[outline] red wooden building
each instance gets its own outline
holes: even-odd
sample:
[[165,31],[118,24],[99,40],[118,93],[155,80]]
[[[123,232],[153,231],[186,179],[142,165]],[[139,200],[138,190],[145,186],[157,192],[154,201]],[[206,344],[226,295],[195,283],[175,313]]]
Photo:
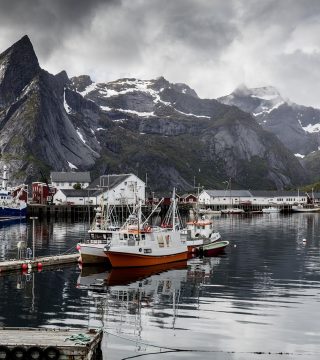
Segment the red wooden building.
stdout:
[[57,189],[51,185],[41,182],[33,182],[32,185],[32,201],[33,203],[42,204],[50,204],[52,200],[55,193],[56,193]]

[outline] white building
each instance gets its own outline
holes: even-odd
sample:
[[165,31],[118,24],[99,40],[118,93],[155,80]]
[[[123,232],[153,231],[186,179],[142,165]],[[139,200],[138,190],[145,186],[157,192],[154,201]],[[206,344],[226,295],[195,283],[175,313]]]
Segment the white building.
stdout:
[[203,190],[199,196],[199,204],[221,208],[230,206],[245,205],[269,206],[274,205],[291,205],[299,203],[304,204],[308,201],[306,194],[300,194],[296,191],[275,191],[245,190]]
[[132,205],[140,200],[145,204],[145,183],[139,178],[133,174],[122,174],[116,175],[103,175],[98,178],[91,183],[88,189],[91,194],[90,196],[94,196],[97,195],[99,203],[102,195],[105,202],[107,202],[111,205]]
[[251,200],[252,196],[250,192],[251,191],[243,190],[203,190],[199,196],[199,203],[205,205],[213,205],[234,206],[241,204],[246,203]]
[[53,203],[57,205],[95,205],[99,204],[98,202],[98,198],[99,197],[90,195],[90,192],[84,189],[77,190],[73,189],[59,189],[53,197]]
[[58,189],[74,189],[74,185],[79,184],[80,184],[81,188],[87,188],[91,181],[90,172],[51,172],[50,175],[51,182],[52,186]]

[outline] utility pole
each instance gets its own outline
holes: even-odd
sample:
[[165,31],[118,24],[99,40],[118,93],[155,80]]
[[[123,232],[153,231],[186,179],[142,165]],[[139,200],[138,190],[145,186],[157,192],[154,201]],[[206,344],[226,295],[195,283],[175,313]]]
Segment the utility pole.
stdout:
[[39,219],[37,218],[39,217],[30,217],[30,218],[33,222],[32,240],[33,249],[32,250],[32,258],[34,261],[35,257],[35,220]]

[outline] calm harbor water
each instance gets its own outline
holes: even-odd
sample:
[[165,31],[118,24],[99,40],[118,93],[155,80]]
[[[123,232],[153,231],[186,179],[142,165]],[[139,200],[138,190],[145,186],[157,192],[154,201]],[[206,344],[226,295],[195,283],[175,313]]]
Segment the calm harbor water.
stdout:
[[[112,360],[138,357],[153,359],[318,359],[320,354],[320,214],[264,215],[250,216],[223,216],[214,218],[215,225],[225,240],[230,240],[230,245],[221,257],[191,259],[187,262],[154,269],[124,270],[113,270],[93,267],[81,269],[77,265],[27,274],[18,273],[0,274],[0,326],[83,327],[102,327],[105,331],[103,345],[104,359]],[[74,251],[76,243],[86,235],[87,223],[39,222],[36,226],[36,255],[54,254]],[[32,223],[4,224],[0,226],[0,261],[18,256],[17,243],[22,240],[32,249]]]

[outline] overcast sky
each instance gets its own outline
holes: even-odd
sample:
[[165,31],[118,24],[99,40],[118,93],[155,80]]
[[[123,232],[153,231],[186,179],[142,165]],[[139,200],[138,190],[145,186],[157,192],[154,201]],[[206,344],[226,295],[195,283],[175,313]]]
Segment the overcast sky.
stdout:
[[25,34],[30,37],[42,67],[55,74],[65,68],[69,76],[88,74],[97,82],[111,81],[121,77],[135,77],[145,79],[155,78],[162,75],[171,82],[184,82],[196,90],[200,97],[213,98],[228,94],[241,84],[253,87],[272,85],[278,88],[282,95],[298,103],[320,107],[320,0],[117,0],[0,0],[0,53]]

